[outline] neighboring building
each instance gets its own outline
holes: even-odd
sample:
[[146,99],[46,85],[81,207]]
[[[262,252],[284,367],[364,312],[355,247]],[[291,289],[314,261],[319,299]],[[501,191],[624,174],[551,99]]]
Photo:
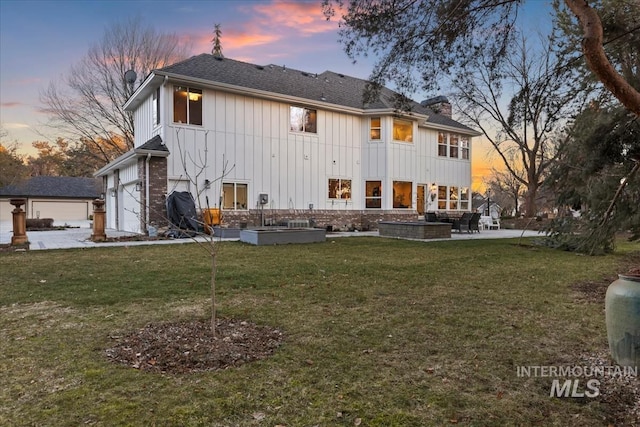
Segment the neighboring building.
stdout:
[[26,205],[21,207],[26,211],[26,218],[51,218],[58,224],[68,221],[87,220],[93,212],[92,201],[102,196],[102,184],[101,179],[76,177],[39,176],[29,178],[21,182],[0,188],[0,221],[12,221],[11,211],[15,208],[8,201],[13,198],[26,198]]
[[135,115],[135,148],[95,173],[105,181],[107,227],[142,233],[148,224],[162,225],[165,221],[165,198],[174,190],[191,192],[200,207],[222,208],[224,223],[233,226],[279,222],[285,219],[313,219],[318,226],[374,228],[381,219],[415,219],[426,210],[471,211],[471,139],[480,133],[453,120],[447,98],[439,97],[421,104],[403,98],[383,87],[376,100],[364,103],[362,98],[367,81],[328,71],[321,74],[309,73],[274,65],[263,66],[202,54],[176,64],[151,72],[124,106]]

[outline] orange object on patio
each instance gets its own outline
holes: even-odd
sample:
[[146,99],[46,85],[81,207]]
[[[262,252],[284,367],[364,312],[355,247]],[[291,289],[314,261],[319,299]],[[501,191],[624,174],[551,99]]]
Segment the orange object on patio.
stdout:
[[210,208],[212,209],[207,209],[203,210],[203,217],[204,223],[208,226],[220,225],[221,221],[220,210],[219,208]]

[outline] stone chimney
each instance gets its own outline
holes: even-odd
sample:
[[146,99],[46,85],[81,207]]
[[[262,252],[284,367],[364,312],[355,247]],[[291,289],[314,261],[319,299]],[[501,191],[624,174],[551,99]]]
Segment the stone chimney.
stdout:
[[423,107],[427,107],[436,113],[450,118],[452,117],[452,110],[451,105],[448,100],[445,96],[439,96],[425,100],[420,103]]

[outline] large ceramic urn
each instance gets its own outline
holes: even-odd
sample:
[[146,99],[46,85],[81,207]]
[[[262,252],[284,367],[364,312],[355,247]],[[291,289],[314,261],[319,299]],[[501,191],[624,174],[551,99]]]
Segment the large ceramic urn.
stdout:
[[605,301],[606,319],[607,332],[610,351],[613,358],[619,365],[635,368],[640,368],[640,268],[635,268],[626,274],[620,274],[618,280],[614,281],[607,289]]

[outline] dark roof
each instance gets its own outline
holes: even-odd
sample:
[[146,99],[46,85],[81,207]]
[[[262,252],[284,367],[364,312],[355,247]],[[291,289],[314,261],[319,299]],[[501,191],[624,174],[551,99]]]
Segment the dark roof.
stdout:
[[[347,107],[365,110],[396,109],[399,95],[387,88],[382,88],[378,99],[367,104],[363,103],[363,95],[368,82],[365,80],[330,71],[326,71],[320,74],[306,72],[275,65],[258,65],[215,56],[210,54],[202,54],[155,71],[159,75],[169,74],[179,77],[192,78],[244,88],[252,89]],[[476,133],[472,129],[448,117],[436,113],[427,107],[409,99],[402,109],[429,116],[428,123],[450,126]]]
[[139,150],[160,151],[164,151],[168,152],[169,151],[159,135],[156,135],[137,148]]
[[41,176],[37,176],[17,183],[0,188],[0,197],[40,197],[63,198],[98,198],[102,192],[102,180],[93,178],[75,177]]

